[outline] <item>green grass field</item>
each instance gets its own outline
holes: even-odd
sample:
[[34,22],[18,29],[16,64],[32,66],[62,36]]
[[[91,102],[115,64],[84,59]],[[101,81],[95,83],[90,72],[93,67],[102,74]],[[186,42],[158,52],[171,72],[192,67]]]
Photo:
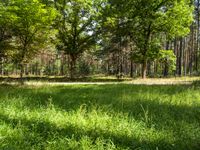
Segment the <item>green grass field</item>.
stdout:
[[147,150],[200,150],[200,86],[196,85],[149,85],[111,84],[109,85],[61,85],[57,86],[47,85],[34,86],[0,85],[0,149],[13,150],[17,149],[22,150],[38,149],[55,150],[101,150],[124,149]]

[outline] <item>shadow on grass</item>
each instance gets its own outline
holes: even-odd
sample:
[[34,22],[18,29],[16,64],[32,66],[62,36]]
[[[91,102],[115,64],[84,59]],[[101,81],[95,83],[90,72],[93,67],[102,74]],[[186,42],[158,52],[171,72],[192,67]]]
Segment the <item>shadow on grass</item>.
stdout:
[[[98,78],[90,77],[83,77],[72,79],[71,79],[67,77],[23,77],[23,81],[36,81],[53,82],[62,82],[60,83],[65,82],[117,82],[130,81],[133,79],[128,79],[124,78],[120,79],[116,78],[100,78],[96,77]],[[6,83],[15,82],[20,82],[21,80],[22,79],[15,77],[17,78],[11,77],[0,77],[0,82],[8,82]]]
[[[0,87],[0,92],[2,88],[5,92],[0,93],[0,98],[8,97],[10,99],[17,98],[21,98],[25,100],[23,103],[25,107],[27,107],[31,109],[43,107],[47,107],[47,106],[50,101],[56,107],[63,110],[68,111],[75,110],[79,109],[82,105],[85,105],[89,111],[95,107],[108,111],[115,113],[127,113],[131,116],[137,119],[141,119],[142,115],[148,112],[148,115],[152,115],[156,122],[159,123],[159,120],[156,120],[156,118],[161,118],[165,117],[166,121],[168,119],[176,121],[185,121],[189,123],[197,120],[193,120],[193,118],[199,118],[200,114],[200,106],[195,105],[196,101],[194,96],[191,100],[190,99],[192,106],[184,105],[178,105],[182,103],[186,100],[183,96],[177,99],[175,98],[179,95],[189,91],[191,86],[187,85],[176,85],[170,86],[164,85],[160,86],[156,85],[152,86],[142,85],[86,85],[64,86],[59,86],[35,88],[15,86],[9,85],[5,85]],[[192,113],[193,117],[191,118]],[[176,101],[175,103],[172,101]]]
[[[4,85],[3,87],[0,87],[0,91],[4,91],[4,94],[0,94],[0,98],[2,99],[7,96],[11,100],[18,97],[24,99],[24,107],[32,109],[33,108],[47,107],[50,99],[53,105],[58,108],[67,111],[75,110],[79,109],[82,105],[85,105],[90,112],[94,105],[106,112],[114,113],[125,113],[136,120],[145,122],[150,129],[153,125],[156,130],[168,130],[174,132],[174,136],[176,140],[175,144],[179,149],[184,148],[197,150],[200,145],[200,140],[196,137],[200,138],[200,134],[195,137],[191,137],[196,133],[189,134],[178,129],[184,126],[183,122],[187,125],[200,125],[200,106],[193,104],[190,106],[182,105],[181,102],[188,99],[183,96],[177,99],[177,104],[169,101],[173,101],[173,96],[175,97],[188,91],[193,86],[185,85],[179,85],[169,86],[165,85],[161,86],[156,85],[152,86],[136,85],[86,85],[64,86],[42,87],[36,88],[8,86]],[[12,124],[14,127],[20,122],[32,132],[39,134],[44,141],[52,137],[53,134],[57,133],[59,137],[69,137],[75,136],[76,139],[80,139],[81,136],[86,135],[95,139],[98,137],[102,137],[106,139],[112,139],[115,145],[129,147],[132,149],[139,147],[148,146],[143,149],[156,149],[157,145],[161,149],[173,149],[175,148],[165,141],[157,141],[153,143],[149,141],[142,141],[139,139],[133,137],[131,138],[113,134],[105,131],[97,132],[94,130],[90,130],[86,131],[77,127],[68,125],[64,128],[61,129],[48,122],[40,121],[20,120],[10,119],[9,117],[2,114],[1,118],[5,123]],[[195,100],[193,100],[194,104]]]
[[195,80],[197,81],[193,81],[192,85],[199,88],[200,86],[200,80]]

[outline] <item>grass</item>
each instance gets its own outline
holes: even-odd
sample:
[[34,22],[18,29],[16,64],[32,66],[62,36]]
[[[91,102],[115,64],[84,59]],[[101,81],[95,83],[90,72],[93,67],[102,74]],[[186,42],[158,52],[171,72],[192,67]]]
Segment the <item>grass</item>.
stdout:
[[[94,75],[92,76],[82,77],[73,79],[67,78],[69,77],[59,76],[24,76],[23,78],[24,82],[30,83],[31,82],[54,83],[72,83],[70,82],[77,83],[82,83],[87,82],[91,83],[98,82],[114,83],[116,82],[125,83],[144,84],[167,84],[165,83],[172,84],[185,84],[190,83],[197,80],[198,82],[200,79],[200,77],[184,76],[186,77],[178,77],[160,78],[148,78],[144,80],[140,78],[136,78],[124,77],[120,79],[119,79],[115,76],[96,75]],[[21,81],[22,80],[18,77],[20,76],[0,76],[0,83],[17,83]]]
[[199,84],[191,85],[149,85],[113,84],[107,85],[62,85],[58,86],[48,85],[33,86],[1,85],[0,88],[0,149],[21,149],[25,150],[33,149],[60,150],[64,149],[75,150],[111,150],[115,149],[156,150],[199,150],[200,144],[200,89]]
[[[117,82],[130,81],[133,79],[127,77],[119,79],[115,76],[105,76],[101,75],[97,76],[93,75],[93,76],[82,77],[71,79],[69,77],[61,76],[24,76],[23,79],[26,82],[34,81],[36,82],[40,81],[41,82]],[[17,82],[21,81],[20,77],[18,76],[0,76],[0,82]]]

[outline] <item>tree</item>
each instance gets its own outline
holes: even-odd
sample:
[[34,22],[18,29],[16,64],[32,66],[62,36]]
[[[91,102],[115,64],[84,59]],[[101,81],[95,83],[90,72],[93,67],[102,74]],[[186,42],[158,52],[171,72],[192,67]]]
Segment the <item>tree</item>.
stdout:
[[0,57],[1,71],[1,75],[4,75],[4,67],[5,61],[8,61],[11,55],[10,51],[13,47],[11,45],[12,33],[10,28],[10,24],[12,20],[12,18],[10,16],[9,12],[7,12],[7,6],[9,3],[9,1],[0,1]]
[[11,39],[12,35],[11,36],[11,32],[9,28],[10,21],[8,21],[12,18],[9,17],[9,14],[6,9],[6,3],[5,3],[1,1],[0,4],[0,58],[1,60],[4,56],[5,58],[6,53],[6,49],[7,51],[10,47],[9,43]]
[[[161,34],[165,34],[165,35],[170,37],[173,38],[176,36],[183,36],[189,33],[189,27],[192,21],[192,9],[187,2],[183,1],[177,2],[179,1],[165,1],[157,2],[159,1],[155,1],[150,5],[149,5],[147,9],[144,9],[144,12],[146,12],[147,16],[140,15],[139,20],[137,16],[136,18],[140,21],[142,22],[136,27],[140,29],[135,31],[140,31],[142,32],[135,34],[141,39],[136,39],[136,44],[139,49],[139,54],[141,55],[142,69],[142,77],[145,78],[146,76],[147,61],[150,59],[154,58],[154,56],[158,56],[155,54],[159,53],[160,45],[161,41],[159,40]],[[154,55],[149,55],[149,54],[153,54]],[[156,42],[153,41],[158,41]]]
[[[174,50],[160,50],[158,54],[158,58],[157,56],[158,61],[162,64],[167,68],[167,73],[170,69],[172,72],[175,71],[176,67],[176,57],[173,51]],[[164,70],[164,75],[166,74],[166,70]]]
[[[161,36],[165,35],[171,39],[177,36],[183,36],[189,33],[189,27],[192,22],[193,18],[192,14],[193,10],[193,6],[190,6],[190,1],[184,0],[150,0],[146,1],[146,0],[133,1],[129,0],[130,1],[121,1],[126,4],[120,5],[119,1],[111,1],[111,5],[118,10],[120,14],[123,9],[127,10],[124,17],[123,23],[130,24],[128,29],[131,33],[132,40],[135,46],[132,58],[136,59],[137,62],[142,64],[142,77],[146,79],[147,65],[147,61],[152,61],[158,57],[159,50],[161,49],[161,42],[162,44]],[[127,25],[126,28],[127,30]]]
[[11,16],[12,20],[12,27],[11,25],[12,30],[15,49],[15,62],[20,64],[20,69],[21,71],[20,76],[22,80],[23,74],[23,63],[28,62],[41,48],[45,46],[45,43],[48,41],[48,37],[52,30],[51,29],[52,22],[55,18],[56,14],[56,12],[54,9],[46,7],[41,3],[37,0],[12,0],[9,6],[8,5],[8,10]]
[[70,78],[74,78],[76,67],[76,62],[79,57],[84,51],[88,50],[93,46],[95,45],[96,41],[95,42],[96,36],[96,29],[98,25],[97,21],[98,11],[95,7],[97,3],[97,1],[90,0],[84,1],[86,0],[71,0],[73,1],[65,0],[59,0],[55,1],[55,8],[60,12],[60,16],[57,21],[56,24],[57,24],[56,28],[58,29],[58,38],[59,40],[58,49],[63,51],[70,56]]

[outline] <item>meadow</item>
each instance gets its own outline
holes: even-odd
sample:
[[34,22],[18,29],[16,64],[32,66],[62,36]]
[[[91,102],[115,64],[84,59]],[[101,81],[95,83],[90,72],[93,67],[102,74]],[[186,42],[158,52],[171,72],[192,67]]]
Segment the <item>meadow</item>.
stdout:
[[200,150],[200,87],[197,81],[197,84],[155,85],[118,84],[90,85],[83,84],[67,85],[25,85],[21,86],[17,85],[8,85],[4,84],[0,85],[0,149],[13,150],[28,150],[32,149],[59,150],[112,150],[116,149],[120,150],[124,149],[137,150]]

